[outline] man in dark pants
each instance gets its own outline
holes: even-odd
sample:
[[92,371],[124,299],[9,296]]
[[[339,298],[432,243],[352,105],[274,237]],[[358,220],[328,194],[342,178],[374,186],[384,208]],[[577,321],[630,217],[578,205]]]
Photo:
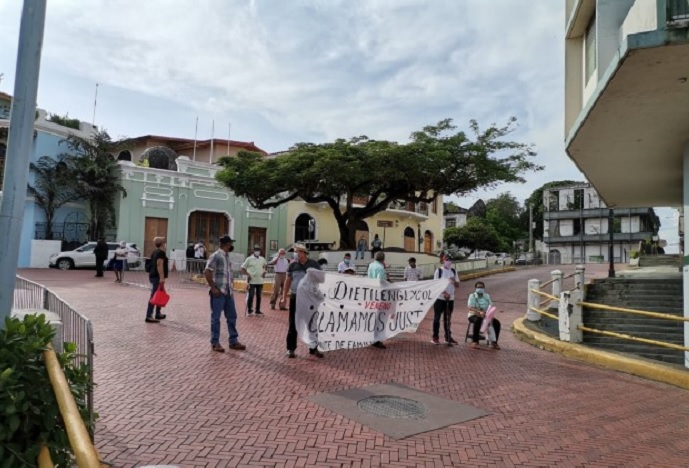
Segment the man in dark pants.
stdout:
[[450,280],[448,287],[434,303],[434,314],[432,344],[439,344],[440,319],[443,317],[444,334],[444,341],[446,345],[451,346],[458,343],[453,338],[451,332],[451,317],[454,306],[455,289],[459,284],[459,279],[456,272],[452,267],[452,263],[448,260],[443,261],[443,267],[437,270],[434,275],[434,279],[439,279],[446,278]]
[[[321,268],[318,262],[308,258],[308,251],[305,246],[299,244],[294,247],[297,256],[297,260],[289,264],[283,293],[282,302],[286,302],[287,296],[287,292],[291,291],[289,306],[289,326],[286,340],[287,350],[287,358],[296,358],[295,351],[297,347],[297,341],[298,333],[296,329],[296,313],[297,291],[298,285],[305,276],[308,269],[312,268],[320,270]],[[310,348],[309,353],[319,358],[325,357],[316,347]]]
[[104,264],[108,257],[108,246],[103,238],[99,238],[97,243],[93,251],[95,255],[96,259],[96,277],[103,277]]
[[151,265],[149,273],[149,280],[152,286],[145,321],[148,323],[157,323],[166,318],[166,315],[161,313],[161,307],[155,306],[155,317],[153,316],[154,308],[150,301],[160,285],[164,285],[165,281],[168,277],[168,259],[165,252],[166,244],[165,238],[161,237],[155,237],[154,242],[156,248],[150,257]]

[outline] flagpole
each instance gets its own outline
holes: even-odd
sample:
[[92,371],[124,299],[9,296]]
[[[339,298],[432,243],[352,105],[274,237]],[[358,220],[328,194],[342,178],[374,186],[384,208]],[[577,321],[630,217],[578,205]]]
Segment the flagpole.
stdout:
[[213,119],[212,123],[211,140],[209,161],[212,165],[213,162],[214,150],[214,121]]
[[230,156],[230,150],[231,142],[230,144],[231,138],[231,123],[229,123],[228,126],[228,148],[227,155]]
[[192,160],[195,161],[196,152],[197,144],[198,124],[198,115],[196,118],[195,133],[194,140],[193,155]]
[[95,90],[94,105],[93,109],[92,126],[95,126],[95,119],[97,103],[98,89],[99,84],[97,83],[96,82]]

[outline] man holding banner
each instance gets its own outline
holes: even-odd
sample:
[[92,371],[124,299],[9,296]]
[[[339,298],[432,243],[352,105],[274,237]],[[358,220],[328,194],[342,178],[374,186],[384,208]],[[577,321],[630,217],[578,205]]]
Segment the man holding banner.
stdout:
[[[321,270],[320,264],[316,261],[308,258],[308,251],[304,245],[298,244],[294,248],[297,255],[297,260],[289,264],[287,272],[287,278],[285,282],[282,303],[286,302],[287,292],[290,291],[289,312],[289,326],[286,341],[288,358],[296,358],[297,339],[298,335],[296,324],[297,300],[297,291],[300,283],[306,275],[308,269]],[[318,349],[317,345],[310,344],[309,353],[319,358],[325,357]],[[305,314],[307,311],[300,311]]]
[[440,279],[445,278],[449,279],[449,283],[446,289],[435,302],[434,307],[434,314],[432,344],[440,344],[439,337],[440,321],[442,316],[444,327],[444,341],[446,345],[451,346],[458,343],[452,338],[451,329],[451,318],[454,305],[455,288],[459,285],[459,278],[452,265],[451,261],[445,260],[442,268],[437,269],[434,275],[434,279]]

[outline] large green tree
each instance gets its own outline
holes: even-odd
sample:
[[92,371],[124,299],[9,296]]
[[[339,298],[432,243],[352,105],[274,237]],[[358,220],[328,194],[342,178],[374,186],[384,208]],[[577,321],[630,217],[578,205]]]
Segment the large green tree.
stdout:
[[[412,134],[407,144],[373,140],[363,136],[347,140],[341,139],[324,144],[303,143],[295,144],[286,154],[267,158],[261,154],[242,152],[236,157],[224,157],[220,162],[224,168],[215,177],[238,195],[246,197],[253,206],[259,209],[276,207],[292,200],[300,199],[308,203],[325,203],[331,209],[340,233],[340,249],[354,249],[356,225],[361,221],[387,209],[392,202],[431,202],[440,194],[466,194],[476,190],[494,187],[503,182],[523,182],[523,172],[541,169],[530,160],[535,154],[531,145],[504,139],[512,131],[516,121],[512,118],[504,127],[493,126],[481,131],[476,121],[471,121],[469,134],[456,130],[449,118]],[[358,197],[365,197],[365,204],[357,204]]]
[[121,183],[121,172],[120,167],[113,155],[125,148],[125,143],[121,141],[113,141],[106,131],[101,130],[97,132],[89,139],[71,135],[64,140],[68,150],[63,156],[74,178],[74,189],[79,198],[88,201],[89,215],[89,239],[95,240],[103,236],[106,228],[114,227],[116,218],[115,203],[120,194],[126,196],[126,192]]
[[521,223],[528,237],[529,223],[529,205],[532,205],[533,215],[533,221],[535,225],[533,232],[533,239],[542,240],[544,230],[543,221],[545,208],[543,201],[543,194],[544,190],[554,187],[566,185],[580,184],[584,183],[580,181],[565,180],[560,181],[554,181],[546,183],[534,191],[525,201],[524,206],[524,210],[521,214]]
[[503,241],[494,227],[485,219],[478,217],[471,217],[464,226],[458,227],[447,228],[444,233],[444,242],[449,245],[454,245],[461,248],[468,248],[472,250],[487,250],[496,252],[504,249]]
[[61,158],[55,159],[48,156],[43,156],[35,163],[30,163],[30,169],[34,176],[34,184],[29,184],[28,189],[29,194],[33,196],[36,204],[42,209],[45,214],[46,220],[46,240],[53,240],[53,228],[55,213],[58,209],[67,203],[78,199],[78,195],[74,189],[74,180],[68,166]]
[[518,200],[508,192],[499,195],[495,198],[491,199],[486,202],[486,207],[487,211],[486,220],[497,232],[503,244],[501,251],[513,251],[513,242],[526,236],[526,231],[522,225],[521,215],[524,210],[522,206]]

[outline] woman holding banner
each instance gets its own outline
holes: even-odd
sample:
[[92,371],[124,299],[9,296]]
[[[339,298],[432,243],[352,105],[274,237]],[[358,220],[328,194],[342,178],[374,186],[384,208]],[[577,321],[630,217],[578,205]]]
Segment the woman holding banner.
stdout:
[[485,284],[480,281],[475,284],[475,292],[470,295],[468,301],[469,312],[468,313],[468,319],[473,325],[472,348],[477,350],[481,332],[489,333],[490,346],[494,349],[499,350],[498,340],[501,327],[500,321],[492,316],[495,310],[490,297],[485,291]]

